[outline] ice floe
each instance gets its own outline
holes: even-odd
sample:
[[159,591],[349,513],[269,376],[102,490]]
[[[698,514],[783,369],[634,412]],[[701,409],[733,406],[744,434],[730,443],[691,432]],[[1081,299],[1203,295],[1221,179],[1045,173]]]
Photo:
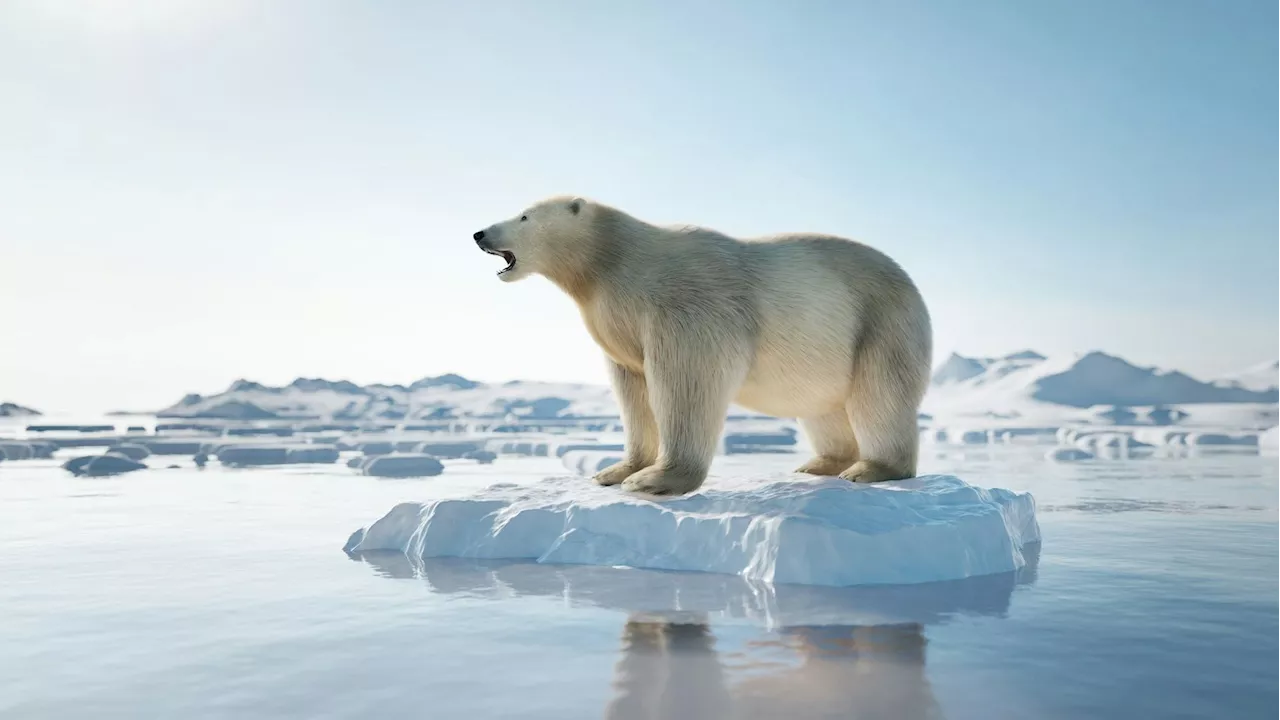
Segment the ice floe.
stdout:
[[973,486],[954,476],[928,476],[897,482],[861,486],[842,480],[783,475],[763,478],[714,477],[697,493],[679,498],[656,500],[597,485],[582,477],[554,477],[530,484],[498,484],[465,496],[399,504],[373,524],[352,534],[344,549],[350,552],[394,550],[416,558],[524,559],[549,564],[616,566],[728,574],[760,582],[836,586],[924,583],[1011,572],[1026,564],[1022,548],[1040,538],[1031,494]]

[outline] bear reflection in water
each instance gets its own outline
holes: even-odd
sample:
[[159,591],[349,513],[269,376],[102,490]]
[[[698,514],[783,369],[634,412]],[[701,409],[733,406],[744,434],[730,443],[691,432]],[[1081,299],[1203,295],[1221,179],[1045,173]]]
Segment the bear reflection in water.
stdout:
[[[1024,549],[1027,565],[1017,572],[908,586],[831,587],[757,584],[736,576],[588,566],[557,566],[523,562],[408,557],[400,552],[375,551],[349,555],[386,578],[419,579],[434,593],[480,598],[552,597],[580,605],[627,612],[612,679],[613,695],[602,711],[611,720],[822,718],[912,720],[942,716],[926,676],[926,628],[960,615],[994,617],[1006,616],[1016,587],[1035,582],[1040,546],[1033,543]],[[717,618],[750,618],[777,630],[760,630],[740,647],[718,646],[711,622]]]
[[735,654],[722,655],[715,649],[715,637],[705,622],[671,622],[634,616],[626,622],[622,640],[622,656],[615,669],[615,697],[604,715],[611,720],[651,720],[685,718],[763,719],[768,718],[875,718],[908,720],[941,717],[925,674],[925,640],[921,624],[793,627],[781,630],[778,638],[750,643],[751,656],[782,654],[777,663],[746,662],[735,666]]

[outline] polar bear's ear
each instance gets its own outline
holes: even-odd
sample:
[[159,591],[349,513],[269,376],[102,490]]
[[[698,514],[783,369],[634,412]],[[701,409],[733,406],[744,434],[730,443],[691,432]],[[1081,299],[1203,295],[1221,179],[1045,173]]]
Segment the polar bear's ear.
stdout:
[[579,214],[582,209],[587,203],[586,199],[579,197],[574,197],[569,204],[570,212],[576,215]]

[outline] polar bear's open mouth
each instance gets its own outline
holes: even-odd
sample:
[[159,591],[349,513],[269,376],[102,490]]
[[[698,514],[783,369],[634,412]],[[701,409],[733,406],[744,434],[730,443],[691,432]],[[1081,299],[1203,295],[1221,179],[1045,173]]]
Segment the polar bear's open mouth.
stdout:
[[507,266],[497,273],[499,275],[506,273],[514,269],[516,262],[516,256],[512,252],[504,250],[495,250],[487,248],[482,248],[486,253],[501,257],[507,262]]

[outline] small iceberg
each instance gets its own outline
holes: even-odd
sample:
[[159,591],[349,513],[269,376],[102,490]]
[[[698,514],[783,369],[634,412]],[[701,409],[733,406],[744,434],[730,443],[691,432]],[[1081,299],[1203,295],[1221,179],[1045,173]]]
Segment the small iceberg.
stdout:
[[428,477],[441,474],[445,466],[434,456],[423,454],[399,454],[397,455],[381,455],[373,456],[359,466],[364,475],[380,477],[399,478]]
[[1275,454],[1280,447],[1280,427],[1272,427],[1261,434],[1259,438],[1258,445],[1261,453]]
[[68,461],[61,466],[75,476],[104,477],[122,474],[139,470],[147,469],[147,465],[124,456],[111,453],[101,455],[81,456]]
[[601,486],[580,477],[552,477],[533,484],[498,484],[466,496],[399,504],[373,524],[352,534],[344,548],[347,552],[397,551],[416,559],[451,557],[490,560],[530,560],[543,564],[586,565],[719,573],[767,583],[831,586],[900,585],[953,580],[1017,571],[1026,564],[1023,548],[1041,539],[1031,494],[973,486],[954,476],[924,476],[897,482],[863,485],[832,478],[784,475],[761,479],[712,477],[697,494],[660,501]]
[[223,465],[231,467],[243,467],[285,464],[288,460],[289,447],[277,445],[231,445],[219,448],[216,455],[219,462]]
[[1050,461],[1059,462],[1075,462],[1095,459],[1095,454],[1076,447],[1060,447],[1054,448],[1046,452],[1045,459]]
[[135,444],[122,443],[109,447],[106,453],[119,455],[134,461],[140,462],[151,455],[150,451],[146,447]]

